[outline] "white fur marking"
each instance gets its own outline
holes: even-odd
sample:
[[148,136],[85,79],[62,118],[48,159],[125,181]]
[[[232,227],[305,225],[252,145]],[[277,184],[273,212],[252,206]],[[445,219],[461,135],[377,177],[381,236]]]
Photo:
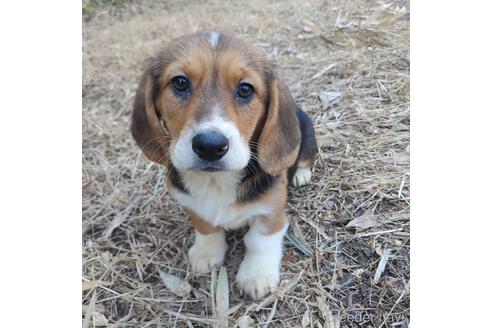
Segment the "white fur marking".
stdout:
[[[221,106],[215,106],[212,118],[184,131],[183,132],[171,153],[171,160],[180,173],[184,184],[191,193],[187,194],[171,189],[170,190],[181,205],[188,207],[210,224],[228,229],[235,229],[247,224],[253,217],[262,215],[267,216],[272,214],[272,208],[270,204],[253,203],[239,207],[232,206],[237,200],[236,189],[242,177],[242,169],[247,166],[250,156],[250,151],[248,145],[242,138],[237,128],[233,122],[224,120],[218,113]],[[192,139],[194,135],[208,131],[218,131],[229,139],[229,151],[221,160],[227,170],[216,172],[203,172],[190,170],[193,163],[198,158],[192,149]]]
[[209,40],[213,48],[214,48],[218,45],[219,37],[220,33],[215,31],[211,31],[209,36]]
[[311,182],[312,173],[310,168],[308,167],[298,167],[295,173],[292,181],[292,185],[297,188],[308,184]]
[[217,131],[223,134],[229,141],[229,149],[225,156],[220,160],[224,165],[227,170],[236,171],[242,170],[248,163],[250,155],[250,151],[247,143],[243,140],[237,127],[233,122],[224,120],[221,116],[216,113],[220,111],[220,106],[215,106],[214,110],[215,114],[212,115],[211,119],[183,131],[178,140],[175,146],[171,151],[171,159],[174,165],[178,170],[183,171],[189,170],[193,163],[197,159],[197,155],[192,151],[192,139],[196,134],[213,131]]
[[237,207],[232,206],[236,201],[237,198],[236,189],[241,179],[241,174],[228,171],[212,173],[203,173],[191,171],[186,171],[181,173],[183,182],[190,192],[190,194],[185,194],[181,192],[171,189],[170,190],[181,205],[189,208],[209,223],[216,226],[221,226],[227,229],[235,229],[245,225],[255,216],[266,216],[271,215],[273,209],[270,204],[263,204],[254,202],[250,204]]
[[178,170],[187,170],[192,164],[195,157],[192,148],[192,139],[195,134],[194,130],[192,128],[188,128],[183,130],[175,145],[170,152],[170,157],[173,164]]
[[202,273],[209,273],[214,266],[220,266],[223,262],[227,248],[224,231],[216,232],[205,235],[195,230],[195,243],[189,250],[188,254],[193,272]]
[[249,230],[244,239],[247,248],[245,256],[240,266],[236,279],[240,288],[254,299],[259,299],[268,294],[270,290],[278,286],[280,274],[280,266],[282,255],[282,241],[288,226],[288,224],[280,231],[271,235],[264,235],[266,229],[262,222],[257,218],[251,225]]

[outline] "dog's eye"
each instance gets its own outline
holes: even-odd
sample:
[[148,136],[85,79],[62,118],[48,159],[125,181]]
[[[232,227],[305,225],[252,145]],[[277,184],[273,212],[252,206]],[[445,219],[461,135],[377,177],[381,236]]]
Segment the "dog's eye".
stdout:
[[177,76],[171,79],[172,86],[175,91],[180,93],[188,91],[190,87],[190,84],[187,78],[183,76]]
[[251,84],[247,83],[240,83],[238,87],[237,92],[238,96],[242,98],[246,98],[250,97],[253,93],[254,92],[254,88]]

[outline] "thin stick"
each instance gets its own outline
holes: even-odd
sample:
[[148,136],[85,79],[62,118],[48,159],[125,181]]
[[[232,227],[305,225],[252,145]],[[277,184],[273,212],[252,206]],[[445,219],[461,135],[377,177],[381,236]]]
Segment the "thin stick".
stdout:
[[406,292],[406,288],[399,297],[398,299],[391,309],[387,316],[386,315],[382,323],[379,327],[380,328],[382,328],[393,311],[396,306],[401,300],[405,294]]

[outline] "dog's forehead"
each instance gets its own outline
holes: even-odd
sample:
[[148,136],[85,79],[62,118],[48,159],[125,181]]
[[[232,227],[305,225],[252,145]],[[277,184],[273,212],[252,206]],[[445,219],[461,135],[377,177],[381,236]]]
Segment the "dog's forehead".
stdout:
[[198,47],[204,51],[215,52],[219,52],[222,50],[238,50],[243,53],[253,55],[255,52],[258,56],[258,49],[252,44],[247,43],[241,39],[233,35],[218,31],[210,30],[212,31],[203,31],[188,35],[183,36],[175,40],[177,46],[183,49]]
[[211,68],[214,65],[239,65],[259,72],[264,70],[264,65],[266,61],[263,53],[257,48],[232,35],[217,31],[204,31],[181,37],[172,42],[163,53],[163,59],[169,63],[173,63],[180,66],[195,66],[199,65]]

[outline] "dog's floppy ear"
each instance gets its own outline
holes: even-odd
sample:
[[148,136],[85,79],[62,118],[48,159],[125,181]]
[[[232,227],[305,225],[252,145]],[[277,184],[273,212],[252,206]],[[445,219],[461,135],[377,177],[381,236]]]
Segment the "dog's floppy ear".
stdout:
[[141,80],[135,97],[131,128],[132,134],[140,148],[149,159],[160,164],[166,164],[169,158],[168,154],[169,142],[170,142],[168,133],[162,126],[156,112],[153,96],[154,90],[154,79],[150,73],[146,72]]
[[296,105],[287,87],[276,73],[272,73],[268,83],[268,93],[267,110],[265,123],[258,140],[258,157],[263,170],[269,174],[273,175],[277,175],[283,170],[288,168],[294,164],[297,157],[300,144],[301,136],[298,120],[296,114]]

